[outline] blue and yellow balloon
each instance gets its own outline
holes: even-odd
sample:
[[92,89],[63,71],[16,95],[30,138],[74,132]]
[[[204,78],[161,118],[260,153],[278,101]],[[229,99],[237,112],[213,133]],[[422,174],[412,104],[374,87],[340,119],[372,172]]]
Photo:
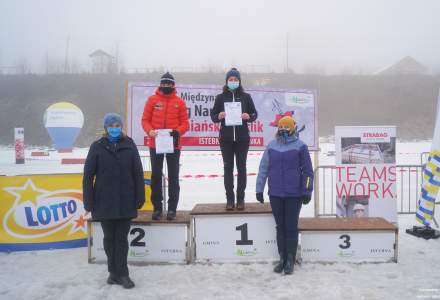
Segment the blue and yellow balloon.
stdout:
[[54,147],[60,152],[67,152],[72,151],[75,142],[83,126],[84,120],[84,116],[80,108],[73,104],[68,102],[59,102],[49,106],[46,110],[44,116],[44,124],[54,144]]

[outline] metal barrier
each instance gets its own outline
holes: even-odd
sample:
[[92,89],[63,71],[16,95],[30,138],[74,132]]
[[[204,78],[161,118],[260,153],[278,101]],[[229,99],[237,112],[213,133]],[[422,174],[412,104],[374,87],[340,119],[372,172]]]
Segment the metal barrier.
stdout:
[[[423,165],[396,165],[396,181],[397,203],[398,214],[413,214],[416,212],[418,199],[420,192],[420,185],[422,177]],[[334,165],[328,165],[326,166],[320,166],[314,170],[315,176],[314,196],[315,212],[315,217],[330,216],[336,216],[336,170]]]

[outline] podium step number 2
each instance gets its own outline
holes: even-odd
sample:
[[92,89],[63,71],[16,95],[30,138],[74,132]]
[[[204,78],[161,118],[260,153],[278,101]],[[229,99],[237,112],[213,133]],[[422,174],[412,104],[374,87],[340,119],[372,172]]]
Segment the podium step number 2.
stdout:
[[[129,243],[128,263],[187,263],[189,252],[188,243],[189,239],[189,224],[181,223],[151,223],[151,221],[145,222],[133,222],[128,235]],[[103,231],[99,222],[89,222],[89,262],[106,262],[106,257],[103,245]]]

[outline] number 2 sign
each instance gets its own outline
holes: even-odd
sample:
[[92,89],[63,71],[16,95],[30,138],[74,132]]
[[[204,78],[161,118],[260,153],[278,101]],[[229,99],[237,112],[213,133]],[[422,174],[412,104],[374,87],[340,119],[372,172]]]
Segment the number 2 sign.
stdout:
[[[128,262],[135,262],[146,263],[155,262],[176,262],[185,263],[187,256],[187,248],[188,226],[184,224],[132,224],[128,237],[129,241],[129,245]],[[106,257],[103,245],[103,234],[101,226],[99,222],[92,222],[90,233],[91,240],[90,247],[90,254],[89,261],[94,262],[102,262],[106,261]]]

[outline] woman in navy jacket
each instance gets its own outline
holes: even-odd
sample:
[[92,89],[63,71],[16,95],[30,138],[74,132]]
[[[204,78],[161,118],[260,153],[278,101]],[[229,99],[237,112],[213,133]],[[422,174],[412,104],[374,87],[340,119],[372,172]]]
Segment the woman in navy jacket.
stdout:
[[122,119],[118,114],[110,113],[104,117],[104,125],[105,131],[104,136],[91,145],[84,167],[83,188],[84,207],[86,211],[91,212],[93,220],[100,221],[104,235],[104,248],[107,258],[108,270],[110,274],[107,280],[107,284],[119,284],[126,288],[132,288],[134,284],[129,277],[127,264],[128,246],[128,234],[132,219],[137,217],[137,209],[141,208],[145,201],[145,188],[142,163],[136,146],[132,139],[126,136],[122,131]]
[[[211,118],[214,123],[221,123],[219,135],[220,146],[224,165],[224,184],[226,192],[226,198],[227,202],[226,209],[231,211],[235,206],[235,198],[237,201],[237,209],[244,210],[244,202],[247,177],[246,170],[246,163],[250,140],[248,124],[256,120],[258,115],[251,96],[243,90],[240,73],[237,69],[233,68],[226,73],[226,83],[221,94],[217,95],[215,101],[214,106],[211,112]],[[226,126],[225,121],[226,116],[225,111],[225,102],[240,102],[242,111],[241,119],[243,124],[234,126]],[[237,168],[237,192],[235,196],[234,192],[234,177],[233,173],[234,167],[234,157],[235,157]]]
[[313,189],[313,170],[308,148],[298,137],[295,121],[289,116],[285,116],[279,120],[276,139],[270,142],[265,151],[260,163],[256,187],[256,196],[258,201],[264,203],[263,190],[268,179],[268,192],[272,209],[276,224],[277,243],[280,260],[274,269],[274,272],[280,273],[284,270],[284,274],[292,274],[295,260],[298,241],[298,220],[302,204],[306,204],[310,202],[311,196]]

